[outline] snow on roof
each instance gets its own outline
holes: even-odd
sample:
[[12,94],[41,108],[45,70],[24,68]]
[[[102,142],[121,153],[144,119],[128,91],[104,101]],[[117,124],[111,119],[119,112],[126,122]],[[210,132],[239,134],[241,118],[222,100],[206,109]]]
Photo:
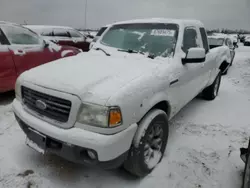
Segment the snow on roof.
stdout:
[[125,21],[117,22],[111,25],[123,24],[136,23],[172,23],[181,24],[179,25],[184,24],[189,24],[203,26],[202,22],[198,20],[180,19],[175,19],[159,18],[150,18],[146,19],[137,19]]
[[54,29],[69,30],[74,30],[74,28],[69,27],[65,26],[61,26],[45,25],[25,25],[23,26],[34,31],[35,32],[40,34],[44,32],[49,32],[53,30]]
[[46,25],[25,25],[25,27],[32,29],[39,29],[37,30],[44,29],[74,29],[72,27],[64,26],[60,26]]
[[11,22],[5,21],[0,21],[0,25],[14,25],[21,26],[19,24]]

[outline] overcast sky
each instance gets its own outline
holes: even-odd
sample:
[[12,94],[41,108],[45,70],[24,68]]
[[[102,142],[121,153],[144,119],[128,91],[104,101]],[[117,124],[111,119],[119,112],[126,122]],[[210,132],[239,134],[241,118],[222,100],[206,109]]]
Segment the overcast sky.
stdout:
[[[92,28],[98,28],[103,25],[117,21],[137,18],[152,17],[183,18],[199,19],[204,22],[207,28],[238,28],[250,29],[250,0],[88,0],[87,17],[87,27]],[[85,27],[85,0],[0,0],[0,20],[10,21],[20,23],[24,23],[24,19],[29,24],[42,24],[65,25],[81,28]]]

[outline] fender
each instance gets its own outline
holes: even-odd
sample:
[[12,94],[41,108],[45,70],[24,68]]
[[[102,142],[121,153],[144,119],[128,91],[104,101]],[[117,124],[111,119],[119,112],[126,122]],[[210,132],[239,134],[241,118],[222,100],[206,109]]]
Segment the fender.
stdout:
[[143,99],[142,104],[142,108],[140,110],[140,121],[153,107],[162,102],[164,102],[168,105],[167,106],[166,112],[169,118],[170,117],[173,115],[173,112],[171,108],[171,104],[169,103],[170,99],[168,97],[165,93],[166,92],[160,91],[162,92],[155,93],[152,97]]

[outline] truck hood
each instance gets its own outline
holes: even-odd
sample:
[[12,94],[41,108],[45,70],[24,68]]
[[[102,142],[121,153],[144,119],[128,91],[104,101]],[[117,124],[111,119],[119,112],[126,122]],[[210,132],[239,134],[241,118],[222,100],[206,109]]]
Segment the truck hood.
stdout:
[[132,81],[142,76],[146,71],[152,71],[161,61],[154,59],[150,59],[138,54],[132,54],[122,53],[122,55],[116,56],[115,55],[107,56],[101,52],[92,51],[94,52],[82,53],[75,56],[63,58],[41,66],[32,69],[26,72],[22,76],[23,80],[40,86],[63,92],[72,94],[78,96],[83,101],[98,104],[105,105],[107,101],[110,97]]

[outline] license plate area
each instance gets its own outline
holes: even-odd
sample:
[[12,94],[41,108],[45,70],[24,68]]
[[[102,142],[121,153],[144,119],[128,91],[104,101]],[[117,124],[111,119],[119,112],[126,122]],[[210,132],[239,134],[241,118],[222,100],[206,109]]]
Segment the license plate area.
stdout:
[[26,145],[27,145],[38,152],[44,154],[46,149],[46,143],[47,139],[45,135],[43,135],[40,133],[34,130],[29,128],[29,129],[26,139]]

